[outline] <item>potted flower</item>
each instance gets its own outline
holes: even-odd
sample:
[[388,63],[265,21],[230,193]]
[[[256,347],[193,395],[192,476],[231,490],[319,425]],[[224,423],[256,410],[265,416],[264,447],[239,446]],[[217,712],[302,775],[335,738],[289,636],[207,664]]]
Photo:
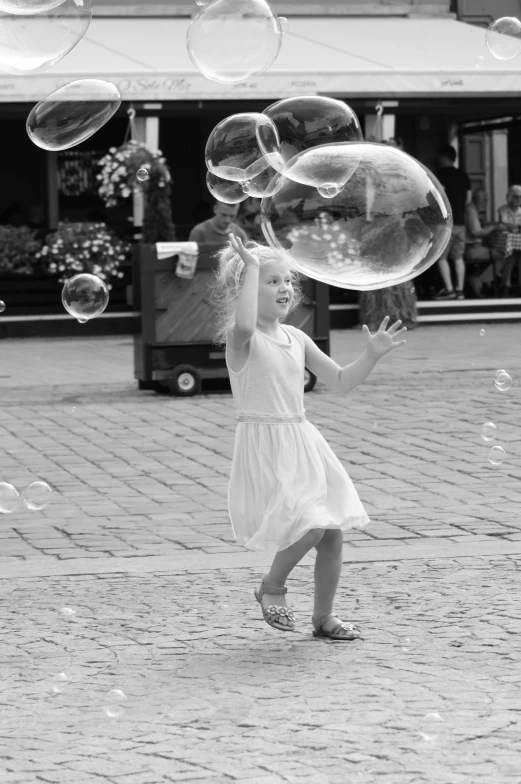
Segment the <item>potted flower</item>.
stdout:
[[89,273],[96,275],[106,283],[109,291],[112,287],[112,279],[125,277],[121,268],[124,263],[130,261],[131,245],[114,236],[104,223],[82,222],[60,222],[56,231],[47,236],[46,243],[36,257],[42,259],[50,273],[56,275],[60,283],[64,283],[76,274]]
[[143,243],[150,243],[175,240],[175,227],[172,220],[170,199],[171,195],[171,175],[165,159],[160,150],[153,152],[143,143],[131,139],[118,148],[112,147],[99,163],[101,170],[97,177],[100,183],[99,192],[107,207],[113,207],[132,196],[135,191],[142,191],[145,198],[145,204],[143,230]]

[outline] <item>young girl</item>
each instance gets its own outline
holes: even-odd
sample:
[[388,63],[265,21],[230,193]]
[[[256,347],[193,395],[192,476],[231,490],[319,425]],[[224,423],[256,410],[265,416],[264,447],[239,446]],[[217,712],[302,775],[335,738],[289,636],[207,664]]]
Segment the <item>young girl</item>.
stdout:
[[383,321],[377,333],[371,334],[365,324],[366,350],[354,363],[342,368],[316,346],[312,339],[302,331],[282,323],[303,299],[291,261],[282,253],[253,242],[245,243],[230,233],[230,242],[220,253],[213,295],[218,314],[218,327],[214,342],[226,346],[226,360],[238,417],[228,494],[229,515],[236,541],[253,550],[276,551],[270,571],[255,594],[267,624],[282,631],[294,631],[294,613],[287,609],[285,583],[289,574],[311,548],[316,548],[314,611],[312,618],[314,635],[341,640],[353,640],[360,636],[360,629],[352,623],[342,622],[332,610],[341,572],[344,530],[366,525],[369,521],[350,478],[322,435],[304,416],[304,373],[305,367],[336,392],[348,392],[364,381],[380,358],[406,341],[397,339],[406,329],[399,320],[387,330],[388,316]]

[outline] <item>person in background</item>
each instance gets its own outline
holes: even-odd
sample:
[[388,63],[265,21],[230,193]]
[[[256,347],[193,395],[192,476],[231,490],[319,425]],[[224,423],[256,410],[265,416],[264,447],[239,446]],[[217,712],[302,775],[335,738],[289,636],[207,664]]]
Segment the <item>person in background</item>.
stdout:
[[[451,237],[448,245],[438,260],[438,268],[445,286],[434,296],[434,300],[464,299],[465,264],[464,256],[466,232],[465,225],[465,217],[466,205],[471,201],[471,184],[468,175],[463,171],[455,166],[456,157],[456,149],[450,145],[446,145],[438,150],[438,160],[440,167],[439,180],[444,189],[453,214],[453,225]],[[448,258],[454,261],[457,285],[454,291]]]
[[[521,185],[512,185],[507,192],[507,204],[500,207],[498,212],[500,224],[507,232],[517,234],[521,232]],[[501,284],[502,284],[501,293],[505,297],[510,294],[512,273],[517,261],[517,266],[518,286],[521,286],[521,250],[514,250],[505,260],[503,268]]]
[[501,254],[484,243],[498,228],[498,224],[483,225],[480,213],[486,212],[488,201],[488,195],[483,187],[477,187],[472,192],[472,200],[467,206],[465,215],[466,235],[465,260],[473,267],[472,273],[469,277],[469,283],[477,298],[481,298],[484,285],[490,285],[494,280],[493,259],[499,262]]
[[236,223],[239,205],[229,204],[223,203],[215,200],[213,217],[197,225],[191,230],[188,241],[198,243],[198,245],[205,244],[214,244],[224,247],[228,242],[230,232],[239,237],[243,243],[247,242],[249,238],[245,231]]

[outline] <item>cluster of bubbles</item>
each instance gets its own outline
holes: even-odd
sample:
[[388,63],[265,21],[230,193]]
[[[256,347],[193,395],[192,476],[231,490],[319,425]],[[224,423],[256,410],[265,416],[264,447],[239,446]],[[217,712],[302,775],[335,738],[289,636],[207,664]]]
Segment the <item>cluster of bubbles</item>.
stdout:
[[233,205],[251,196],[261,198],[261,226],[268,244],[285,255],[302,274],[331,285],[358,290],[371,290],[406,282],[423,272],[437,260],[449,241],[452,227],[452,213],[443,189],[432,173],[415,159],[397,148],[382,144],[364,142],[357,116],[347,104],[336,99],[318,96],[303,96],[279,100],[260,113],[245,113],[229,116],[215,127],[208,138],[205,152],[208,190],[219,200]]
[[[109,718],[119,718],[125,714],[126,710],[127,697],[123,690],[119,689],[112,689],[107,694],[103,700],[104,704],[102,708],[104,714]],[[60,672],[50,678],[50,688],[56,694],[61,694],[70,683],[70,678],[68,674],[64,672]],[[78,618],[76,609],[67,606],[63,606],[58,611],[62,618],[69,623],[77,622]]]
[[204,8],[195,16],[188,27],[186,39],[187,52],[198,71],[210,80],[226,84],[242,82],[267,70],[274,62],[280,51],[283,33],[288,30],[288,21],[282,17],[276,17],[265,0],[212,0],[208,2],[196,2]]
[[[495,372],[494,383],[497,390],[501,392],[506,392],[510,390],[513,382],[509,373],[505,369],[501,369]],[[506,455],[504,448],[500,445],[496,444],[489,450],[488,459],[492,466],[499,466],[503,461]],[[497,440],[497,426],[492,422],[486,422],[481,429],[481,438],[487,443]]]
[[[126,704],[128,701],[126,694],[120,689],[114,689],[108,692],[104,699],[103,712],[108,718],[120,718],[126,713]],[[57,694],[61,694],[70,683],[70,679],[66,672],[60,672],[52,677],[50,687],[53,693]]]
[[[59,61],[78,44],[90,25],[93,9],[93,0],[0,0],[0,71],[18,75],[32,74],[46,70]],[[101,79],[80,79],[68,83],[55,90],[34,106],[27,117],[26,130],[29,137],[36,146],[48,151],[62,151],[82,143],[107,123],[120,107],[122,100],[119,90],[111,83]],[[82,274],[76,276],[66,283],[62,292],[62,302],[67,311],[83,323],[103,312],[108,302],[108,290],[102,280],[93,275]],[[5,303],[0,301],[0,313],[5,310]]]
[[21,495],[18,491],[12,484],[5,482],[0,482],[0,513],[9,514],[13,512],[19,507],[21,500],[29,510],[35,511],[39,511],[45,508],[48,504],[50,500],[52,491],[48,484],[43,481],[35,481],[24,490]]
[[[68,54],[79,42],[88,30],[93,15],[93,0],[0,0],[0,71],[16,75],[28,75],[47,70]],[[26,128],[30,139],[43,150],[56,151],[68,149],[85,141],[104,125],[114,114],[120,106],[122,98],[118,90],[113,84],[101,79],[79,79],[71,82],[52,92],[32,109],[27,119]]]
[[87,273],[81,273],[70,278],[64,285],[62,291],[62,302],[65,309],[82,324],[98,316],[106,309],[109,299],[109,293],[106,284],[98,276]]

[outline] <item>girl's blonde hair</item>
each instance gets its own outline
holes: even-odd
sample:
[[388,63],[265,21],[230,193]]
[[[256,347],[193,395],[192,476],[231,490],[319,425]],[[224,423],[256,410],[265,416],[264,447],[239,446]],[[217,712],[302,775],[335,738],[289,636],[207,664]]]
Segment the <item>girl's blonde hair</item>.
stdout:
[[[216,330],[214,334],[214,344],[221,347],[226,345],[228,330],[233,326],[238,299],[244,280],[245,265],[238,253],[234,251],[229,241],[216,255],[218,260],[218,267],[208,288],[209,299],[216,312]],[[259,261],[261,267],[276,259],[284,260],[290,269],[294,295],[288,314],[294,311],[302,301],[304,297],[300,284],[300,279],[291,259],[283,252],[253,241],[248,241],[245,246]],[[284,317],[279,320],[284,322]]]

